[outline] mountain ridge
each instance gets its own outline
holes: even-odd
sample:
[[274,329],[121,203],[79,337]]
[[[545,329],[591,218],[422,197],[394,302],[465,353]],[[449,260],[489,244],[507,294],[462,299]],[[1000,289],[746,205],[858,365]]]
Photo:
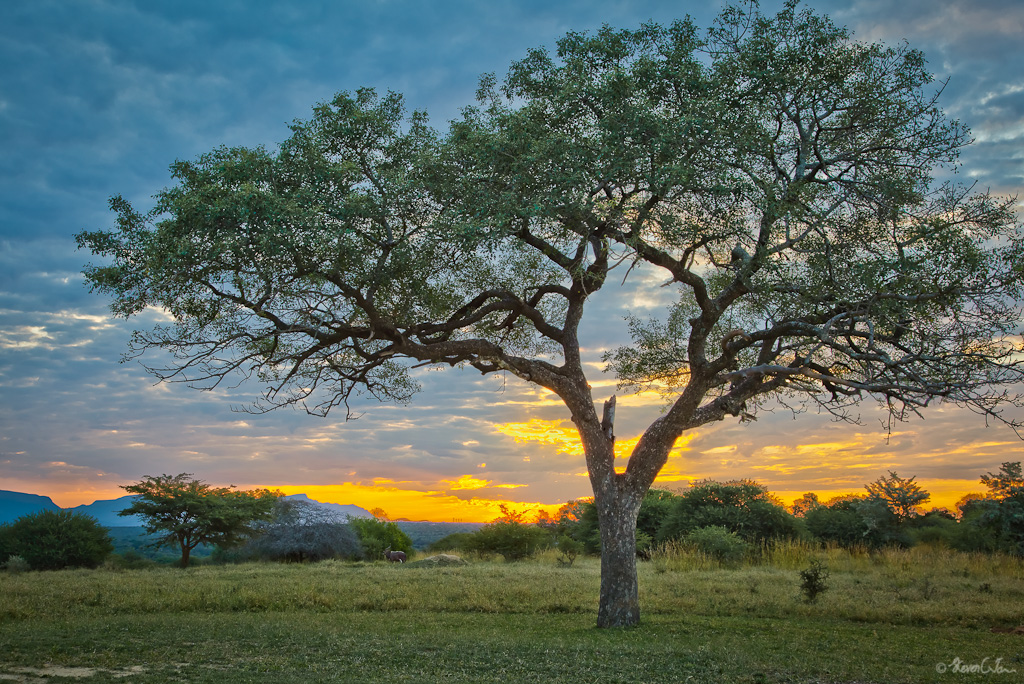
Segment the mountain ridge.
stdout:
[[[93,516],[100,525],[107,527],[142,527],[145,519],[136,515],[119,517],[118,512],[131,505],[136,495],[128,495],[114,499],[97,500],[92,503],[67,508],[63,508],[54,503],[50,497],[7,490],[0,490],[0,524],[9,523],[23,516],[45,510],[59,511],[67,510]],[[287,499],[307,501],[340,515],[355,517],[374,517],[367,509],[353,504],[339,504],[317,501],[304,494],[295,494],[283,497]]]

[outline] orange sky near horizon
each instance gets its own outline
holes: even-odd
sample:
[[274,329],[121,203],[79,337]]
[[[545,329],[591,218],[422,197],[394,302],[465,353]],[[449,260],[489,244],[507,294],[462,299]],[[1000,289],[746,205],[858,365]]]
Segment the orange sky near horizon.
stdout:
[[[356,505],[368,509],[382,508],[390,518],[443,522],[489,522],[500,516],[502,505],[526,514],[529,520],[542,511],[552,514],[571,499],[556,501],[514,501],[508,494],[528,485],[495,481],[477,474],[464,474],[458,477],[433,481],[375,478],[371,481],[278,485],[271,482],[238,483],[240,489],[263,488],[278,489],[287,495],[302,493],[319,502]],[[513,439],[530,453],[523,458],[563,455],[574,457],[576,465],[572,475],[586,479],[582,448],[571,421],[534,419],[496,425],[495,430]],[[786,488],[784,480],[773,482],[772,472],[786,472],[786,466],[771,465],[772,456],[769,452],[763,474],[737,471],[720,480],[747,478],[761,482],[788,505],[808,492],[815,492],[822,502],[837,496],[865,493],[863,486],[821,485],[797,489]],[[680,438],[653,487],[677,491],[708,477],[686,463],[686,456],[699,432],[693,431]],[[917,482],[932,496],[923,509],[935,507],[953,509],[962,495],[983,490],[977,479],[917,478]],[[48,496],[63,508],[126,495],[118,485],[111,483],[110,487],[41,491],[19,490]],[[827,466],[826,454],[830,454],[838,468],[858,470],[858,464],[850,462],[850,455],[843,455],[844,444],[815,444],[793,447],[802,459],[812,458],[820,466]],[[620,470],[639,439],[638,435],[616,441],[616,453],[621,462]],[[864,471],[864,483],[872,481],[886,473],[877,473]],[[18,484],[5,482],[5,488]],[[215,482],[218,486],[230,484]]]

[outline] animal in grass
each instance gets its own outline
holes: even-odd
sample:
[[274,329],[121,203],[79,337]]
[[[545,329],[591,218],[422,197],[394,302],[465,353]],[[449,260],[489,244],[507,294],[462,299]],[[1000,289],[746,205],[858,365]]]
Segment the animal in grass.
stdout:
[[384,552],[384,556],[388,561],[393,562],[404,563],[406,560],[406,554],[402,551],[391,551],[389,546]]

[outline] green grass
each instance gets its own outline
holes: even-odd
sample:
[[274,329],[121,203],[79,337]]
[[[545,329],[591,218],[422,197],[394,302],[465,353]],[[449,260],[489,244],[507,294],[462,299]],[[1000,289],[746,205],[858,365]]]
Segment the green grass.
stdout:
[[[608,631],[594,628],[600,568],[596,559],[579,559],[572,569],[559,568],[553,555],[525,563],[477,562],[465,567],[417,568],[380,564],[251,565],[7,574],[0,573],[0,681],[45,682],[248,682],[407,681],[430,682],[885,682],[1020,681],[1024,670],[1024,635],[993,633],[990,628],[1024,625],[1024,567],[1019,560],[920,549],[871,556],[788,545],[768,551],[763,562],[730,569],[672,548],[640,566],[643,622],[637,629]],[[798,571],[813,557],[821,557],[831,570],[830,589],[810,604],[800,596]],[[938,673],[936,665],[995,663],[1018,673]]]

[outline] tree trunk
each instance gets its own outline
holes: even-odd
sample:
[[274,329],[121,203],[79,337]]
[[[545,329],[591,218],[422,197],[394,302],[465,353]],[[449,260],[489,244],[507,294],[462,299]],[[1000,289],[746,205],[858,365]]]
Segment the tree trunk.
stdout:
[[182,542],[181,547],[182,554],[180,564],[182,568],[186,568],[189,566],[190,558],[190,554],[191,548]]
[[594,495],[598,511],[601,540],[601,582],[597,624],[599,628],[634,626],[639,623],[640,615],[636,558],[636,523],[642,497],[626,492],[614,494]]

